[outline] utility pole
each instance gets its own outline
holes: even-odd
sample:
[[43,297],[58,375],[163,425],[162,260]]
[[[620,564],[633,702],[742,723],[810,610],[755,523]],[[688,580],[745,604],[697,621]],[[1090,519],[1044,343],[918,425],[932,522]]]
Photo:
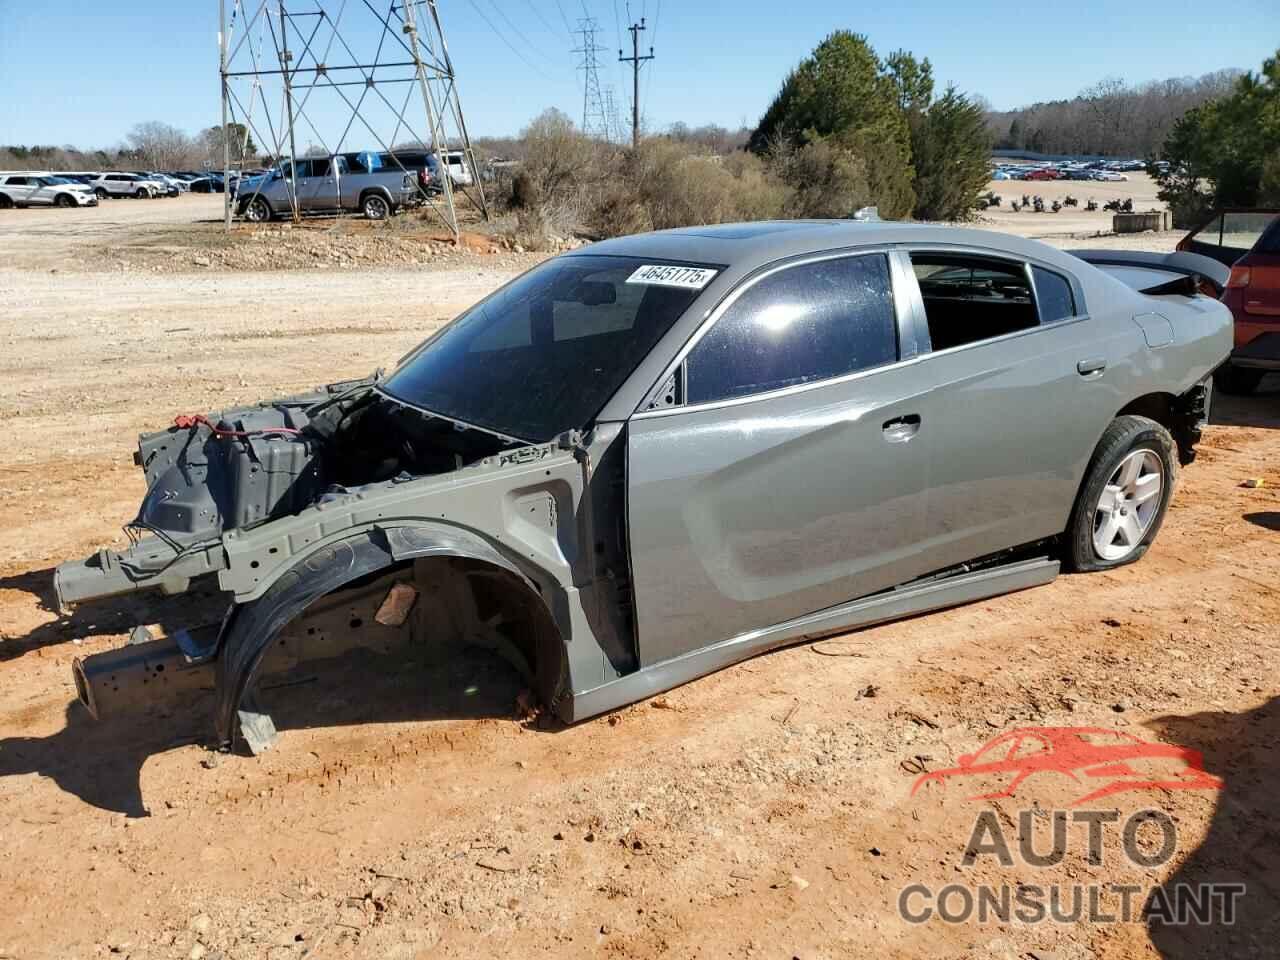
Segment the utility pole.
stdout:
[[632,106],[633,110],[632,139],[633,149],[638,148],[640,133],[640,104],[639,81],[640,69],[643,62],[655,59],[653,47],[649,46],[649,55],[641,56],[639,52],[639,34],[646,29],[644,17],[637,23],[633,23],[628,29],[632,36],[633,44],[633,54],[630,58],[623,56],[623,51],[619,49],[619,62],[631,62],[633,69],[633,91]]

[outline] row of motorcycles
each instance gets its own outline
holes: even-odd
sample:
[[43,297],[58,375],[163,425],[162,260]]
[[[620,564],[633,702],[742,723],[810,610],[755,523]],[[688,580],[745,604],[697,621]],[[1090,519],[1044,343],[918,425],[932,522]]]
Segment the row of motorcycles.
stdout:
[[[1065,207],[1079,207],[1079,199],[1068,194],[1062,201],[1054,200],[1048,207],[1040,195],[1030,196],[1023,194],[1020,201],[1014,200],[1011,204],[1012,211],[1016,213],[1028,208],[1037,213],[1050,212],[1057,213]],[[1119,199],[1111,200],[1101,206],[1104,211],[1122,212],[1133,212],[1133,201],[1131,197],[1122,201]],[[1001,206],[1001,198],[989,192],[985,197],[979,197],[979,208],[984,209],[990,206]],[[1099,210],[1099,203],[1090,197],[1085,206],[1085,211],[1092,212]]]

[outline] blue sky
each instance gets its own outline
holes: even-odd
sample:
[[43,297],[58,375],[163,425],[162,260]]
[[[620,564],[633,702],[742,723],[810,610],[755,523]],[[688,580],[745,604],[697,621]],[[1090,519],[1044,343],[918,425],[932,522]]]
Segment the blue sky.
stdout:
[[[871,3],[830,0],[707,2],[696,0],[629,0],[631,18],[646,16],[657,59],[643,69],[642,103],[651,125],[716,122],[728,126],[756,122],[787,71],[833,28],[864,32],[881,55],[902,47],[932,60],[937,80],[986,97],[997,109],[1070,96],[1107,75],[1137,81],[1197,75],[1224,67],[1255,68],[1280,45],[1280,4],[1275,0],[1239,0],[1224,6],[1197,0],[1165,0],[1157,6],[1137,0],[1073,0],[1051,4],[1036,0],[905,0]],[[0,142],[108,145],[119,143],[132,124],[158,119],[192,131],[218,122],[217,0],[182,0],[170,3],[87,0],[61,0],[53,4],[0,0]],[[628,0],[440,0],[440,7],[472,135],[513,133],[545,107],[556,106],[580,120],[583,100],[564,20],[575,27],[585,8],[599,21],[603,85],[613,85],[625,110],[630,82],[615,58],[627,17]],[[359,25],[374,22],[363,0],[347,0],[346,30],[358,40],[374,36]],[[319,125],[341,121],[337,105],[312,107]],[[314,8],[311,0],[288,0],[290,11]],[[325,0],[326,9],[336,9],[342,0]],[[388,0],[368,0],[383,11]]]

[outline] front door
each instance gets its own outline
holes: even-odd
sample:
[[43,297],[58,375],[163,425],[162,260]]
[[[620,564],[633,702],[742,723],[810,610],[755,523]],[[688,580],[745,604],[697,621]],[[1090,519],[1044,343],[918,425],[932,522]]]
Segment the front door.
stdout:
[[928,565],[918,549],[928,477],[928,455],[918,413],[922,399],[913,363],[899,361],[898,328],[905,315],[895,299],[887,255],[876,253],[799,263],[770,272],[733,294],[689,351],[657,408],[634,415],[628,426],[628,514],[640,657],[644,666],[889,587],[923,573]]

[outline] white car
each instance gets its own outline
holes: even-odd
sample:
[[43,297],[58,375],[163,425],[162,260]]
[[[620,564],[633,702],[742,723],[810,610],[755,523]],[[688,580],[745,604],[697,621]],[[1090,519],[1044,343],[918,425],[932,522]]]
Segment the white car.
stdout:
[[462,151],[448,151],[444,153],[445,164],[453,184],[460,186],[470,186],[473,182],[472,172]]
[[1128,181],[1128,175],[1110,170],[1103,170],[1098,172],[1096,179],[1102,181],[1111,182]]
[[5,208],[36,206],[49,206],[70,207],[98,205],[98,198],[89,187],[70,179],[51,174],[18,173],[14,174],[0,174],[0,207]]
[[91,189],[100,200],[109,197],[132,196],[138,198],[152,198],[165,195],[168,189],[166,184],[136,174],[120,172],[105,172],[91,182]]

